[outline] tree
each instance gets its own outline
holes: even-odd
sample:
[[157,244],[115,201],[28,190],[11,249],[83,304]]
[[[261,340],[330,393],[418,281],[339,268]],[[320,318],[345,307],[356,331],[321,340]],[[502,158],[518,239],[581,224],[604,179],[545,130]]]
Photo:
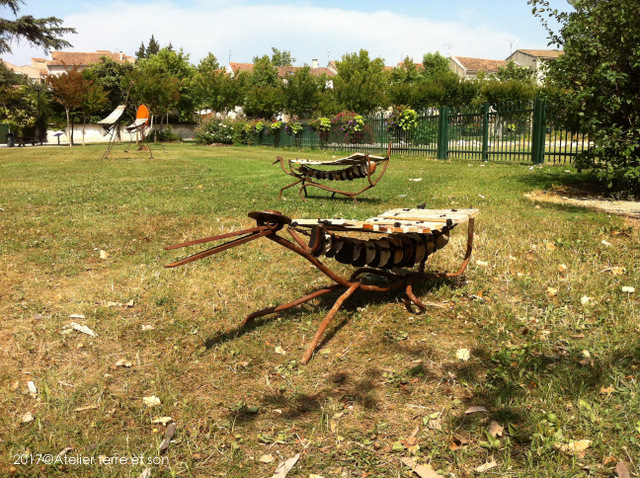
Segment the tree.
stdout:
[[284,111],[300,118],[310,118],[313,112],[318,109],[321,98],[321,93],[326,84],[326,75],[318,76],[312,75],[310,66],[305,66],[296,70],[294,74],[287,78],[286,82],[282,83],[282,91]]
[[[71,33],[76,33],[75,29],[62,27],[63,21],[55,17],[50,17],[39,19],[29,16],[22,16],[12,20],[0,18],[0,54],[12,52],[10,44],[13,40],[19,39],[23,39],[35,46],[41,47],[45,50],[66,48],[72,46],[69,42],[58,37]],[[14,15],[17,15],[22,0],[0,0],[0,6],[10,9]]]
[[162,71],[156,66],[145,63],[134,70],[131,75],[127,78],[127,82],[132,82],[131,93],[131,101],[135,104],[145,104],[152,115],[161,117],[177,106],[180,96],[179,87],[177,78],[173,77]]
[[205,109],[210,109],[213,111],[225,113],[234,108],[240,101],[238,83],[226,73],[226,71],[220,68],[216,57],[210,53],[206,57],[201,60],[197,68],[192,82],[194,97],[199,107]]
[[[189,62],[189,54],[184,54],[182,48],[177,52],[167,46],[158,51],[158,53],[140,62],[140,68],[146,68],[174,79],[178,89],[179,98],[176,104],[178,117],[179,121],[188,122],[193,121],[193,116],[195,112],[195,100],[192,85],[192,81],[196,70],[193,65]],[[171,113],[167,109],[166,114]]]
[[450,71],[449,61],[446,57],[442,56],[438,50],[434,53],[427,53],[423,55],[423,75],[428,79],[432,78],[436,78],[442,75],[442,74]]
[[271,47],[272,52],[271,61],[274,66],[292,66],[296,59],[292,57],[291,52],[287,50],[280,50],[274,47]]
[[100,62],[89,66],[87,69],[83,70],[82,74],[85,79],[94,81],[97,84],[102,86],[103,90],[107,92],[108,100],[102,109],[93,112],[93,114],[101,114],[103,117],[125,101],[130,85],[127,80],[136,66],[128,62],[120,63],[108,57],[102,57]]
[[[605,187],[614,195],[640,197],[640,94],[640,31],[636,24],[640,9],[637,1],[621,0],[574,0],[570,2],[575,11],[561,12],[551,8],[548,0],[528,0],[535,15],[539,17],[548,29],[551,42],[564,50],[564,54],[549,64],[546,80],[548,94],[559,103],[563,125],[587,134],[594,145],[576,159],[577,167],[592,169]],[[546,21],[549,16],[560,24],[559,32],[552,31]]]
[[85,80],[84,90],[81,96],[82,100],[80,107],[82,115],[82,144],[85,145],[85,126],[88,122],[89,117],[96,112],[101,110],[108,102],[108,96],[101,85],[96,83],[92,80]]
[[371,60],[366,50],[360,50],[359,53],[344,54],[341,61],[336,62],[338,73],[334,80],[335,94],[343,109],[366,115],[379,107],[385,107],[387,102],[385,92],[385,86],[386,82],[384,62],[379,58]]
[[410,105],[413,107],[415,103],[416,86],[422,77],[422,68],[415,64],[411,58],[406,57],[402,63],[398,65],[391,71],[390,76],[389,89],[388,93],[389,99],[392,105]]
[[250,117],[261,118],[271,118],[280,111],[282,104],[281,92],[279,86],[278,72],[276,68],[269,57],[266,55],[260,58],[254,58],[254,64],[252,72],[246,76],[246,80],[239,79],[247,82],[243,92],[244,96],[244,103],[243,103],[245,114]]
[[147,47],[146,48],[144,42],[141,43],[141,45],[136,53],[137,60],[148,59],[154,55],[156,55],[160,51],[160,47],[159,43],[155,39],[153,34],[150,39]]
[[70,70],[65,72],[57,76],[48,75],[47,82],[51,90],[52,99],[62,105],[65,111],[67,128],[67,135],[69,139],[69,147],[73,146],[73,130],[72,113],[80,109],[83,102],[83,95],[86,90],[87,84],[77,66]]

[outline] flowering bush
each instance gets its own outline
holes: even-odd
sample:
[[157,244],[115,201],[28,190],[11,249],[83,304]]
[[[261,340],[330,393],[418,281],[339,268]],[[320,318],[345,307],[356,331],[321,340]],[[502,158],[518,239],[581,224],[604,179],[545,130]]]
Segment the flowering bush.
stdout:
[[272,134],[274,135],[280,133],[281,129],[282,129],[283,123],[280,121],[273,121],[267,125],[267,132],[268,134]]
[[265,124],[263,121],[259,120],[254,123],[253,128],[256,134],[260,134],[265,128]]
[[304,127],[302,123],[297,122],[293,122],[287,123],[285,126],[285,132],[290,135],[292,136],[296,136],[302,132]]
[[332,122],[338,125],[339,129],[345,134],[345,136],[353,135],[364,130],[364,120],[363,116],[355,114],[354,112],[342,112],[337,115],[333,118]]
[[326,117],[322,117],[311,120],[308,125],[315,131],[321,132],[328,132],[331,128],[331,120]]
[[194,137],[197,143],[202,144],[212,144],[216,143],[225,144],[233,144],[234,130],[234,123],[229,120],[220,120],[216,118],[205,119],[195,130]]
[[399,106],[397,107],[393,107],[392,111],[387,121],[387,131],[399,131],[410,132],[416,129],[418,115],[416,111],[405,106]]

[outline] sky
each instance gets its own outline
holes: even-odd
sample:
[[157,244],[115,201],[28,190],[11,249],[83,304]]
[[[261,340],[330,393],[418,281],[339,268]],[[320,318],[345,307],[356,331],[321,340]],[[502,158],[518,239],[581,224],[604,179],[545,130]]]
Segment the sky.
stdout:
[[[194,66],[211,52],[222,66],[232,62],[252,62],[256,56],[271,55],[271,47],[291,52],[297,66],[309,64],[316,58],[322,67],[330,60],[340,60],[343,55],[368,50],[370,58],[383,58],[387,66],[394,66],[407,56],[420,63],[424,54],[438,52],[445,56],[451,55],[504,60],[516,49],[548,49],[548,34],[525,0],[296,0],[161,0],[157,1],[79,0],[24,0],[17,15],[31,15],[37,18],[55,16],[78,32],[63,37],[73,45],[68,51],[89,52],[108,50],[134,56],[143,42],[147,46],[152,34],[162,48],[171,44],[176,51],[182,49]],[[30,47],[25,41],[11,44],[12,54],[2,54],[1,59],[18,66],[29,65],[32,57],[47,58],[46,51]],[[15,19],[13,12],[0,6],[0,18]],[[566,0],[552,0],[553,6],[567,11]]]

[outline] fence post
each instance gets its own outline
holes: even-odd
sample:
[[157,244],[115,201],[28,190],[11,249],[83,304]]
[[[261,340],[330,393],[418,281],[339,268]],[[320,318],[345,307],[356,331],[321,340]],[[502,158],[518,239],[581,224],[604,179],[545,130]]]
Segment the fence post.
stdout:
[[489,134],[489,104],[486,103],[482,105],[483,128],[482,135],[482,161],[486,162],[488,159]]
[[447,159],[448,155],[448,145],[449,113],[449,107],[445,106],[441,106],[439,114],[438,131],[437,154],[437,159]]
[[534,99],[533,112],[532,141],[532,162],[535,164],[540,164],[544,163],[546,129],[546,103],[541,98]]

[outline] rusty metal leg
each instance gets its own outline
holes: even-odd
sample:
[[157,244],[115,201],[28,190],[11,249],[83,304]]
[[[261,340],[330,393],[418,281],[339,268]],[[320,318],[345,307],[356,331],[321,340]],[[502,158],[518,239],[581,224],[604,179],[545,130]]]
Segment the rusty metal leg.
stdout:
[[416,297],[412,290],[412,286],[411,284],[407,284],[406,290],[406,294],[410,301],[413,303],[423,312],[426,310],[426,306],[421,300]]
[[254,312],[246,317],[240,325],[243,326],[254,319],[266,315],[288,309],[307,302],[315,298],[344,287],[340,285],[335,285],[327,288],[320,289],[312,293],[288,303],[272,307],[266,308],[262,310]]
[[303,356],[301,361],[304,365],[310,360],[324,332],[331,321],[345,300],[349,297],[361,286],[361,282],[355,282],[341,295],[318,328],[312,341]]
[[303,179],[301,179],[299,180],[294,182],[280,189],[279,198],[280,199],[284,190],[296,185],[303,181]]

